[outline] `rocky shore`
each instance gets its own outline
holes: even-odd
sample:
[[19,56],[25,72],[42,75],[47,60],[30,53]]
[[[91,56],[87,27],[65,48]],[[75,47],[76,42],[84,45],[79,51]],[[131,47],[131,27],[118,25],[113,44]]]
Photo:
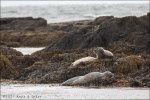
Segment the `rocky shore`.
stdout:
[[[42,18],[35,19],[31,17],[21,18],[1,18],[0,21],[1,25],[0,28],[1,32],[0,39],[1,39],[0,46],[0,60],[1,80],[8,79],[20,81],[24,83],[61,83],[73,77],[78,76],[82,76],[88,73],[97,71],[99,72],[110,71],[115,74],[116,81],[106,81],[101,83],[103,84],[98,84],[98,86],[102,86],[129,87],[150,87],[150,78],[149,74],[150,70],[150,28],[149,30],[150,13],[146,13],[148,14],[140,17],[130,16],[118,18],[111,16],[103,16],[99,17],[94,20],[88,20],[60,23],[47,24],[46,20]],[[91,50],[95,47],[102,47],[114,53],[114,58],[110,59],[98,59],[93,62],[88,62],[82,63],[75,67],[70,67],[71,63],[80,58],[90,56],[95,56]],[[15,50],[11,47],[23,47],[36,47],[47,46],[42,50],[34,53],[30,55],[23,55],[22,53]]]

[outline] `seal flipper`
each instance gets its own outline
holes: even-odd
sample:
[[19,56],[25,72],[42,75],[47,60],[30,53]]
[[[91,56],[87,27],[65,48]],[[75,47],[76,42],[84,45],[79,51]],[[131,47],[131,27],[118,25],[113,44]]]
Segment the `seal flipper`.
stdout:
[[71,86],[73,82],[74,81],[80,78],[81,77],[83,76],[77,76],[72,78],[71,78],[67,80],[60,85],[65,86]]

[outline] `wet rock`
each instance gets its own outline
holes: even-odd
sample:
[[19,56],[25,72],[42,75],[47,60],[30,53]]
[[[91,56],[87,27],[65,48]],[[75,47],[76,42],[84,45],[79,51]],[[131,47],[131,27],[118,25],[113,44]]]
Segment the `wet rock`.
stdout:
[[[128,42],[133,45],[135,45],[135,53],[140,53],[145,51],[144,47],[145,48],[147,43],[149,39],[149,34],[147,29],[148,25],[146,23],[148,20],[148,16],[144,15],[146,16],[139,17],[131,16],[119,18],[116,18],[112,16],[107,16],[96,18],[94,21],[90,23],[90,25],[80,29],[78,31],[74,31],[70,34],[68,34],[61,38],[57,41],[53,43],[52,43],[46,48],[45,49],[46,53],[47,51],[49,52],[55,49],[65,50],[72,49],[78,49],[89,48],[98,46],[105,47],[109,46],[112,42],[120,41],[124,42],[122,43]],[[141,47],[143,47],[142,49],[138,49]]]
[[128,56],[123,58],[120,58],[115,61],[117,61],[114,66],[115,66],[113,69],[113,71],[118,72],[120,72],[127,75],[127,74],[136,72],[137,71],[138,71],[143,68],[144,63],[145,63],[144,59],[143,59],[139,56],[133,55]]
[[150,79],[149,78],[145,78],[143,79],[142,80],[142,85],[148,87],[150,87]]
[[132,80],[130,84],[131,87],[141,87],[142,85],[139,81],[135,80]]
[[13,78],[19,74],[18,71],[9,60],[10,59],[5,58],[7,57],[5,56],[4,55],[0,53],[0,69],[1,75],[0,73],[0,78],[6,78],[10,79]]
[[20,43],[16,42],[11,42],[6,44],[8,45],[6,46],[11,47],[20,47],[21,46]]
[[20,18],[1,18],[0,21],[1,25],[0,29],[3,30],[7,30],[18,31],[25,30],[32,31],[36,29],[38,27],[46,26],[47,25],[47,21],[45,19],[41,18],[33,19],[35,18],[29,17],[24,17]]
[[0,46],[0,53],[1,53],[6,56],[10,55],[21,56],[23,55],[21,52],[17,51],[14,49],[10,47],[4,46]]
[[9,42],[11,43],[7,42],[8,43],[1,41],[0,42],[0,46],[15,47],[20,47],[20,43],[16,42]]
[[26,68],[25,71],[24,76],[23,74],[20,78],[21,80],[25,80],[30,83],[59,83],[63,81],[65,81],[60,78],[62,77],[61,74],[63,71],[64,73],[66,68],[67,70],[67,67],[71,64],[69,63],[55,63],[45,62],[43,63],[38,63],[34,64],[31,66]]
[[12,63],[15,67],[16,68],[18,69],[21,74],[24,70],[24,68],[28,67],[32,65],[37,61],[40,59],[36,56],[31,56],[27,55],[21,56],[9,55],[11,56],[7,56],[7,57]]
[[7,44],[5,42],[1,41],[0,42],[0,46],[6,46]]
[[146,45],[146,49],[145,53],[148,54],[150,54],[150,40],[149,40]]

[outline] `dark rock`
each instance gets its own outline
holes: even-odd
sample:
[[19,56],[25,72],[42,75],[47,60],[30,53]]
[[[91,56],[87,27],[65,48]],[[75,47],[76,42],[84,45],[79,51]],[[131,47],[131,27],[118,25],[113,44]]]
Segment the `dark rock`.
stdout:
[[0,41],[0,46],[6,46],[6,43],[2,41]]
[[142,80],[142,85],[145,86],[150,87],[150,79],[149,78],[145,78],[143,79]]
[[136,40],[136,44],[135,53],[138,53],[146,51],[148,53],[149,46],[148,46],[150,38],[150,34],[145,34],[147,35],[138,36],[140,37],[136,39],[138,40],[134,39]]
[[37,18],[35,19],[31,17],[24,17],[20,18],[1,18],[0,21],[1,25],[0,28],[1,30],[5,30],[8,31],[6,30],[19,31],[20,32],[22,30],[32,31],[36,29],[38,27],[47,26],[47,21],[45,19],[41,18]]
[[0,42],[0,46],[1,46],[14,47],[20,47],[20,43],[16,42],[12,42],[8,43],[1,41]]
[[52,63],[48,62],[46,63],[40,62],[42,63],[36,63],[31,66],[27,68],[26,68],[25,72],[20,78],[21,80],[25,80],[30,83],[58,83],[63,81],[65,80],[61,80],[62,75],[61,77],[62,70],[63,72],[67,67],[68,65],[69,67],[70,63]]
[[150,54],[150,40],[149,40],[146,45],[146,49],[145,53],[148,54]]
[[6,57],[12,62],[12,63],[15,67],[16,68],[20,71],[18,72],[23,72],[24,70],[22,69],[28,67],[32,65],[37,61],[40,59],[36,56],[32,56],[28,55],[20,56],[10,55]]
[[142,85],[139,81],[135,80],[132,80],[130,84],[131,87],[141,87]]
[[23,55],[21,52],[17,51],[14,49],[10,47],[4,46],[0,46],[0,53],[1,53],[6,56],[10,55],[21,56]]
[[18,68],[17,70],[9,60],[8,58],[7,60],[7,57],[0,53],[0,69],[1,75],[0,73],[0,78],[5,78],[10,79],[16,77],[19,73],[18,72]]
[[[140,17],[131,16],[120,18],[115,18],[112,16],[106,16],[108,17],[103,16],[105,17],[100,17],[95,19],[94,21],[90,23],[90,25],[80,29],[76,31],[72,31],[72,33],[70,34],[68,34],[61,38],[59,40],[52,43],[46,48],[45,49],[44,51],[49,52],[55,49],[65,50],[72,49],[79,49],[95,47],[97,46],[106,47],[112,43],[112,42],[121,41],[124,43],[127,42],[130,44],[135,45],[135,53],[140,53],[145,51],[145,49],[146,45],[150,38],[149,39],[149,34],[147,29],[148,25],[146,23],[148,20],[148,16],[144,16]],[[143,47],[142,48],[142,49],[139,48]],[[70,28],[70,25],[69,26]]]
[[20,43],[16,42],[10,42],[12,43],[7,43],[7,46],[10,47],[20,47]]

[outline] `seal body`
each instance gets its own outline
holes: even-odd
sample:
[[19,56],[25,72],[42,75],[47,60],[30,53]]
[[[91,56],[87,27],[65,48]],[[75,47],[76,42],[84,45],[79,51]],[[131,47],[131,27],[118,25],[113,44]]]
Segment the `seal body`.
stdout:
[[74,82],[70,85],[84,85],[89,84],[95,82],[99,82],[97,81],[102,80],[106,78],[107,77],[103,74],[99,72],[92,72],[90,73],[89,73],[73,81]]
[[83,76],[78,76],[70,79],[62,83],[62,85],[71,85],[69,86],[76,85],[84,85],[92,83],[97,83],[102,81],[103,80],[107,79],[114,78],[114,74],[109,71],[107,71],[103,73],[97,72],[92,72],[87,74]]
[[81,63],[81,62],[92,61],[96,60],[97,58],[92,57],[88,56],[89,57],[86,57],[79,59],[72,63],[72,66],[75,66]]
[[104,52],[102,56],[102,58],[113,58],[113,53],[107,50],[104,50]]
[[73,62],[71,66],[76,66],[82,62],[87,62],[87,61],[91,62],[96,60],[97,59],[102,59],[109,58],[109,59],[113,58],[113,53],[107,50],[103,50],[105,49],[101,47],[96,47],[98,48],[93,49],[93,53],[96,55],[96,59],[95,57],[90,57],[90,56],[79,59],[74,62]]

